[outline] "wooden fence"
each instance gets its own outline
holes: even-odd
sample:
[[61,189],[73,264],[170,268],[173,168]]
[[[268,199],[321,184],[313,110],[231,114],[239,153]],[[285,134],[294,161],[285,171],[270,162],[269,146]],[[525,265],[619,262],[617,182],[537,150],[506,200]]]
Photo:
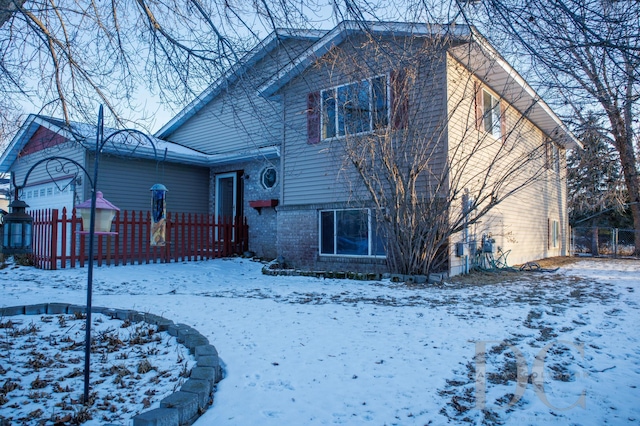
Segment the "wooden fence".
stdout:
[[[98,266],[203,260],[243,253],[248,249],[248,227],[245,218],[230,218],[216,221],[214,215],[202,214],[167,213],[166,246],[152,247],[150,243],[151,220],[150,212],[121,211],[116,214],[112,227],[113,234],[96,234],[94,240],[94,260]],[[49,269],[83,267],[88,260],[89,233],[82,233],[82,221],[74,209],[68,218],[66,208],[60,213],[55,209],[36,210],[29,212],[34,219],[33,226],[33,255],[36,268]]]

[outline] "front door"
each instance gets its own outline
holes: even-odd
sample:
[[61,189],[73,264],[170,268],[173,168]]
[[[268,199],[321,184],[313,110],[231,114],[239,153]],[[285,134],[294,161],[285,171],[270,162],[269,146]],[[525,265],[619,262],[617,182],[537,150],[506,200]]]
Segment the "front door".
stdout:
[[[215,207],[216,223],[221,223],[223,220],[228,223],[238,215],[238,172],[230,172],[232,173],[217,174],[215,180],[215,188],[216,192],[215,199]],[[216,239],[218,239],[218,235],[216,235]]]

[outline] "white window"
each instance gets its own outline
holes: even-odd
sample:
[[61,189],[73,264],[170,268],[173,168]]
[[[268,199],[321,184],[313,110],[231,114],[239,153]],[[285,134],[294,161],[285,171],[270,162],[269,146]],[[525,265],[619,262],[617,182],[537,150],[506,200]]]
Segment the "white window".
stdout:
[[368,209],[346,209],[344,210],[325,210],[320,212],[320,253],[324,255],[373,256],[385,257],[384,242],[377,229],[375,211]]
[[558,221],[552,219],[551,224],[551,245],[554,249],[555,248],[559,247],[560,232],[559,223]]
[[386,127],[389,122],[389,115],[387,77],[379,76],[374,78],[329,89],[321,92],[322,130],[322,139],[326,139],[370,132],[376,129]]
[[483,90],[483,122],[484,130],[497,138],[502,137],[501,120],[501,112],[499,100],[491,94],[485,90]]
[[555,172],[558,173],[560,172],[560,157],[559,150],[558,146],[554,143],[552,145],[552,167]]

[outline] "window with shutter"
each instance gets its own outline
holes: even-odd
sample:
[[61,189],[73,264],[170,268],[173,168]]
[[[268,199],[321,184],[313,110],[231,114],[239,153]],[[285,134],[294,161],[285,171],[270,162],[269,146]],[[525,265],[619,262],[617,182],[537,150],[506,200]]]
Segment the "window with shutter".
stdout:
[[390,74],[391,98],[391,104],[392,112],[391,110],[393,129],[402,129],[407,127],[408,123],[408,111],[409,107],[408,98],[408,94],[406,88],[406,72],[403,70],[395,70]]
[[320,142],[320,123],[321,119],[320,114],[320,92],[313,92],[308,94],[307,103],[307,125],[308,137],[307,142],[310,144],[315,144]]
[[[309,107],[308,125],[309,131],[309,144],[317,139],[310,137],[316,135],[310,129],[318,129],[317,141],[340,137],[362,134],[385,128],[389,125],[389,102],[387,77],[383,75],[353,83],[339,86],[311,94],[308,101]],[[315,114],[317,104],[318,118]]]

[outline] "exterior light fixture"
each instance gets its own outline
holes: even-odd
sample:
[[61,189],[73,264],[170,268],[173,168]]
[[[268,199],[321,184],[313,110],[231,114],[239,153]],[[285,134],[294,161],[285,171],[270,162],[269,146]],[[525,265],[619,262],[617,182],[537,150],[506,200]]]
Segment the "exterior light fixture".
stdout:
[[16,198],[9,206],[11,212],[3,217],[3,228],[2,251],[5,255],[28,254],[32,254],[32,236],[33,218],[25,211],[29,206],[23,201]]

